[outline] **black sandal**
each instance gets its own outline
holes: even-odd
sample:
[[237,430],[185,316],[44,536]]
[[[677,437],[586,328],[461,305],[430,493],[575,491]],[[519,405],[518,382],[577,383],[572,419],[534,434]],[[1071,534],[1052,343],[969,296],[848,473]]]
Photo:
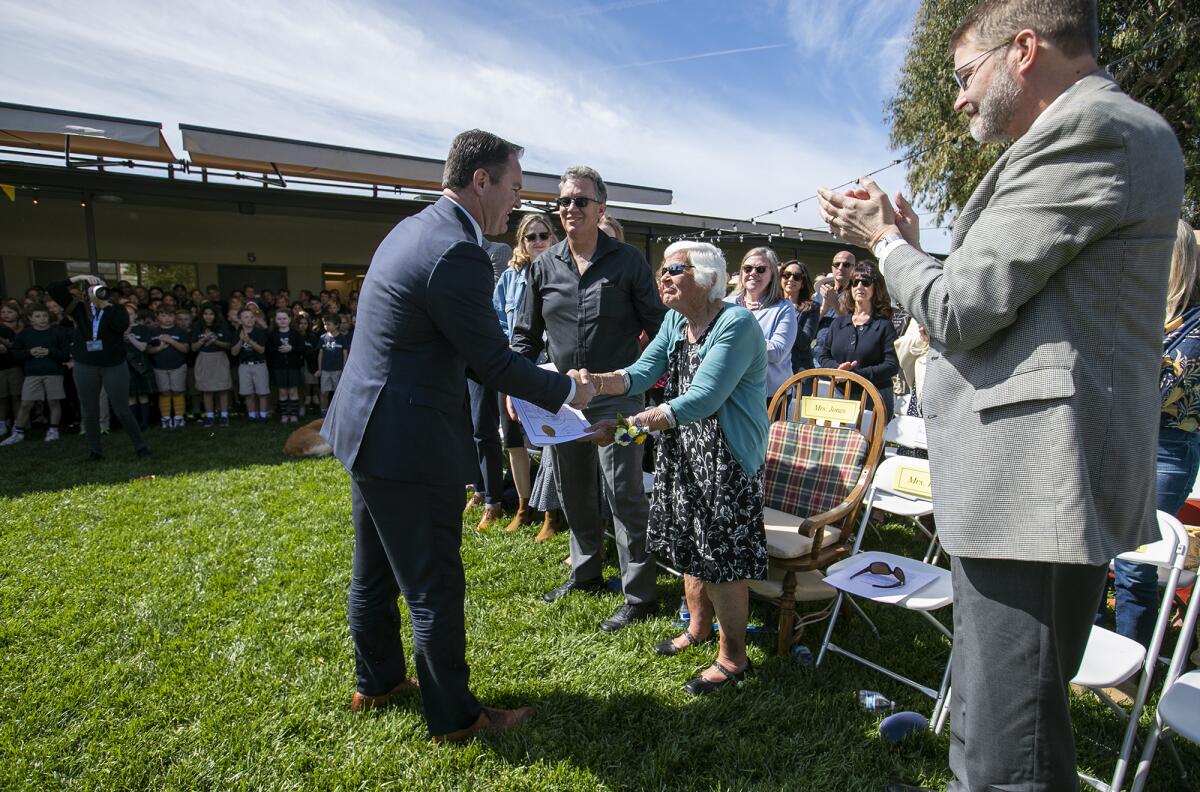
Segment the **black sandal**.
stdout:
[[673,638],[661,642],[654,647],[655,653],[661,656],[674,656],[687,650],[703,642],[692,634],[688,629],[683,634],[687,641],[687,645],[680,647],[676,646]]
[[702,672],[683,686],[684,690],[694,696],[705,695],[726,686],[738,684],[751,674],[753,666],[748,660],[745,668],[738,672],[730,671],[718,662],[714,662],[713,666],[723,675],[723,679],[716,681],[705,679]]

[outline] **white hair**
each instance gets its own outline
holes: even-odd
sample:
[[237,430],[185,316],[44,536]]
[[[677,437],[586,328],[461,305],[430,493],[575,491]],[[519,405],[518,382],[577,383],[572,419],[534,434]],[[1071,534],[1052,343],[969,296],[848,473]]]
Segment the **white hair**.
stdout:
[[678,241],[668,246],[664,252],[664,262],[676,253],[683,252],[686,256],[687,262],[692,265],[693,280],[703,288],[707,288],[709,300],[715,302],[723,299],[726,291],[727,265],[722,250],[709,243],[686,241]]

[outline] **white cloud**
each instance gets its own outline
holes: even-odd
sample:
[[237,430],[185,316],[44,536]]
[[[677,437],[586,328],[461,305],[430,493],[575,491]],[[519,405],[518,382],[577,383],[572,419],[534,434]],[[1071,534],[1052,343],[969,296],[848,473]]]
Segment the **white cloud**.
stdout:
[[[658,72],[624,71],[620,80],[590,78],[607,64],[576,49],[565,56],[553,41],[544,45],[483,20],[441,18],[437,6],[338,4],[308,0],[261,0],[252,4],[221,0],[187,5],[111,0],[93,0],[83,12],[76,3],[48,0],[33,4],[0,0],[6,30],[0,48],[0,89],[8,101],[163,121],[168,130],[179,122],[441,158],[453,133],[472,126],[485,127],[527,146],[526,168],[554,172],[574,163],[591,163],[610,180],[673,188],[678,209],[742,218],[810,195],[817,185],[833,185],[887,161],[886,134],[877,115],[866,123],[835,107],[807,118],[800,129],[772,119],[771,114],[739,115],[705,98],[704,86],[665,84]],[[794,34],[811,22],[803,46],[816,46],[823,34],[851,17],[796,0],[789,9]],[[814,201],[779,216],[787,224],[820,226]],[[878,38],[884,25],[877,20],[854,18],[852,30]],[[647,4],[635,1],[594,7],[600,13]],[[866,0],[868,11],[884,7],[881,0]],[[888,181],[899,187],[899,173]]]

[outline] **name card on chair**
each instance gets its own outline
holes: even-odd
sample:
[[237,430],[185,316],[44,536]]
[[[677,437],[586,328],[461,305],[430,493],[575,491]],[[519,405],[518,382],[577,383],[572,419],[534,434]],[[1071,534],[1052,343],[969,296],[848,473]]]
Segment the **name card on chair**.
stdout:
[[801,414],[803,418],[814,420],[827,421],[849,424],[855,423],[859,418],[860,402],[846,399],[806,396],[802,398]]
[[924,468],[900,465],[897,469],[896,478],[893,487],[895,491],[907,494],[924,499],[932,500],[931,478],[928,470]]

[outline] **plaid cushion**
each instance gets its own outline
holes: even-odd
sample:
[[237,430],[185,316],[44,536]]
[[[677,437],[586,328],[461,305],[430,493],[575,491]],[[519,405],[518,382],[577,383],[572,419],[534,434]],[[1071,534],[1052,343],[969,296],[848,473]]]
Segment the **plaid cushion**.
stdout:
[[855,429],[776,420],[770,427],[765,466],[765,505],[803,518],[824,512],[843,502],[858,481],[866,459],[869,445],[867,439]]

